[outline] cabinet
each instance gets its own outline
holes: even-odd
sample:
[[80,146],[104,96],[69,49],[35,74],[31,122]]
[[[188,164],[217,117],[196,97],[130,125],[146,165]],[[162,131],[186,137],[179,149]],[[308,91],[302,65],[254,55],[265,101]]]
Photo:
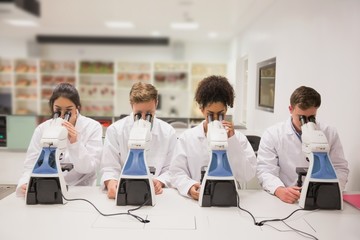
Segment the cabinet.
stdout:
[[189,87],[189,63],[185,62],[155,62],[154,65],[153,81],[154,85],[158,90],[160,98],[159,105],[160,103],[157,113],[158,117],[189,117],[189,100],[190,96]]
[[38,112],[38,71],[37,73],[38,67],[37,60],[33,59],[16,59],[14,63],[15,71],[14,75],[13,104],[13,114],[20,115],[36,115]]
[[197,87],[199,82],[204,78],[209,76],[214,75],[226,76],[227,70],[227,66],[226,64],[218,63],[193,63],[191,66],[191,93],[192,97],[191,106],[191,117],[194,118],[203,118],[203,116],[200,110],[198,104],[195,102],[194,98]]
[[129,96],[130,90],[133,84],[137,82],[152,83],[151,70],[151,63],[147,62],[118,62],[116,70],[116,80],[115,87],[116,85],[115,110],[115,115],[119,116],[123,114],[129,114],[131,111],[131,107],[129,101]]
[[156,116],[164,118],[202,118],[202,115],[193,99],[198,82],[208,75],[221,75],[226,76],[227,65],[220,63],[204,63],[176,62],[159,61],[151,62],[134,61],[64,60],[34,59],[10,59],[0,58],[0,114],[29,115],[36,115],[49,116],[50,110],[48,105],[49,99],[56,85],[63,82],[67,82],[76,86],[79,92],[82,105],[81,114],[92,117],[118,117],[123,114],[128,114],[132,111],[129,102],[129,93],[132,86],[135,82],[144,82],[153,84],[159,92],[159,103]]
[[1,59],[0,57],[0,114],[11,114],[12,110],[12,92],[13,86],[12,82],[13,74],[13,65],[12,60],[8,59]]
[[76,61],[45,60],[41,60],[40,63],[40,114],[45,116],[50,115],[51,111],[50,112],[49,100],[55,87],[60,83],[66,82],[76,86]]
[[114,116],[114,63],[111,61],[80,61],[78,89],[82,105],[82,114],[90,116]]

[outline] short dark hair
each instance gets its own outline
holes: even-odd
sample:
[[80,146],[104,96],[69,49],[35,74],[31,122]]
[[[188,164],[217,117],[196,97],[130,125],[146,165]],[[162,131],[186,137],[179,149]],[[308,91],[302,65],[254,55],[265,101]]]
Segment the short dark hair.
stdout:
[[290,104],[293,108],[297,105],[300,109],[305,110],[306,110],[312,107],[318,108],[321,104],[321,97],[319,93],[311,87],[302,86],[298,88],[297,88],[292,94],[290,98]]
[[234,90],[229,82],[226,77],[214,75],[207,77],[200,81],[197,88],[195,95],[195,101],[199,104],[200,108],[204,108],[209,104],[217,102],[220,102],[227,106],[233,107],[235,95]]
[[76,107],[79,111],[81,110],[81,106],[79,94],[77,90],[72,84],[68,83],[61,83],[57,85],[53,91],[52,95],[49,100],[49,104],[52,115],[53,113],[53,107],[55,100],[59,98],[59,97],[63,97],[68,99],[74,103]]

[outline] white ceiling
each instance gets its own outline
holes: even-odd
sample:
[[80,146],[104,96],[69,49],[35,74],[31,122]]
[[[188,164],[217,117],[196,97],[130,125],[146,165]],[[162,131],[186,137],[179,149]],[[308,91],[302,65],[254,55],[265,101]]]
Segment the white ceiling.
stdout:
[[[33,38],[37,34],[108,36],[118,37],[125,36],[133,36],[150,37],[153,31],[158,31],[162,37],[169,37],[171,41],[177,40],[190,41],[209,41],[208,33],[213,32],[217,33],[217,37],[210,41],[230,41],[235,35],[268,7],[275,0],[41,0],[41,16],[37,17],[27,14],[10,4],[0,3],[0,36],[5,36],[11,38]],[[170,22],[187,22],[195,21],[200,27],[196,30],[174,30],[170,28]],[[105,26],[105,21],[129,21],[134,23],[135,29],[110,29]],[[17,27],[9,25],[6,21],[12,19],[33,19],[39,24],[35,27]]]

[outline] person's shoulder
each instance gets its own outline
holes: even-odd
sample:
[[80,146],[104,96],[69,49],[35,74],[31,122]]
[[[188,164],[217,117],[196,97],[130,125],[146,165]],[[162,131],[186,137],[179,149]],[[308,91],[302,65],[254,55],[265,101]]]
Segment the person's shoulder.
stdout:
[[128,116],[125,117],[120,119],[116,121],[109,125],[108,130],[110,129],[110,130],[112,129],[118,131],[116,130],[122,129],[127,125],[131,123],[129,123],[130,117]]
[[317,124],[320,130],[326,133],[331,134],[336,134],[337,132],[337,130],[335,126],[328,125],[325,123],[321,122],[317,122]]
[[201,136],[201,135],[203,131],[201,128],[202,128],[202,124],[200,124],[198,125],[187,129],[180,134],[179,138],[185,139],[188,138],[192,138]]
[[162,136],[166,138],[170,138],[170,137],[175,135],[176,133],[175,129],[168,123],[160,119],[156,118],[155,117],[153,125],[154,123],[154,125],[152,130],[154,134],[157,134]]
[[157,118],[155,118],[155,120],[159,126],[163,129],[170,130],[174,129],[172,125],[171,125],[167,122],[161,119]]
[[42,129],[50,125],[50,124],[53,119],[51,118],[52,119],[48,119],[37,125],[36,129]]
[[286,121],[282,121],[284,122],[279,122],[272,125],[267,128],[266,128],[265,132],[272,133],[277,133],[282,132],[286,129],[288,128],[288,122]]
[[80,115],[79,119],[77,120],[79,120],[81,125],[88,127],[92,126],[93,127],[101,127],[101,126],[100,122],[92,118],[86,116]]

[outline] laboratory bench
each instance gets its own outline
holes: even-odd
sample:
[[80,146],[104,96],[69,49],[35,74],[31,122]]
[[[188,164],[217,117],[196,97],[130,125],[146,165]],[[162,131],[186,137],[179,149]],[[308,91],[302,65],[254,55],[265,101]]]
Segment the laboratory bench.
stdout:
[[[174,239],[294,239],[307,239],[291,230],[282,222],[270,222],[262,226],[255,226],[249,214],[235,207],[200,207],[197,201],[182,196],[174,189],[165,189],[162,194],[156,196],[156,206],[145,206],[131,213],[151,221],[147,223],[142,223],[128,215],[105,217],[99,214],[89,203],[82,201],[69,201],[64,204],[52,205],[26,205],[23,197],[16,197],[14,193],[0,201],[0,239],[25,239],[29,238],[44,239],[97,239]],[[286,222],[290,226],[315,236],[319,239],[331,240],[344,238],[348,240],[359,239],[360,233],[360,211],[345,202],[343,210],[327,210],[299,211],[293,214]],[[276,218],[284,218],[300,207],[296,204],[286,204],[275,197],[262,190],[239,190],[240,206],[253,214],[257,221]],[[69,187],[68,198],[84,198],[90,201],[104,213],[112,213],[125,212],[135,206],[116,206],[114,200],[108,199],[106,194],[98,187]]]

